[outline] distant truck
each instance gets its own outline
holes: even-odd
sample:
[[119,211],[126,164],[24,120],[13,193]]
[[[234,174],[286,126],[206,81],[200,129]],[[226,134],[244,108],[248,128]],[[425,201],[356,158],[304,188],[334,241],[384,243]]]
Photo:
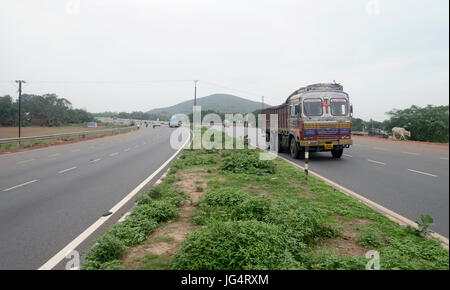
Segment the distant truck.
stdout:
[[172,128],[176,127],[180,127],[182,124],[181,120],[178,120],[175,115],[171,117],[169,121],[169,127]]
[[87,122],[85,125],[85,127],[90,128],[96,128],[98,127],[97,122]]
[[319,83],[300,88],[291,94],[282,105],[265,109],[261,113],[266,115],[266,140],[270,141],[270,114],[278,114],[278,151],[282,151],[287,148],[294,159],[304,155],[305,151],[314,152],[330,151],[334,158],[341,158],[345,147],[349,148],[352,143],[351,135],[352,131],[352,127],[351,123],[353,111],[352,105],[349,102],[349,95],[343,91],[343,86],[336,83]]

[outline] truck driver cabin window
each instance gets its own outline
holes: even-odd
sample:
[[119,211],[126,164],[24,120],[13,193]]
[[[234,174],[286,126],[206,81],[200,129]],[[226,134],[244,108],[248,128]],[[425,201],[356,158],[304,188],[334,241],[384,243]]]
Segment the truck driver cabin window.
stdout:
[[346,116],[347,114],[347,101],[344,99],[331,99],[331,114],[334,116]]
[[318,98],[316,99],[305,99],[304,102],[304,114],[307,116],[320,116],[323,114],[322,105],[322,100]]

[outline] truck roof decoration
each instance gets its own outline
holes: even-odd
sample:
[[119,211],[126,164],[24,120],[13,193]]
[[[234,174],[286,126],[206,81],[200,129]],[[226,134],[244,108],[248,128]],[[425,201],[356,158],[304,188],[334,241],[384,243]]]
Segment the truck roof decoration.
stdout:
[[300,93],[302,93],[310,91],[343,91],[343,87],[341,84],[337,83],[316,83],[318,84],[307,85],[309,86],[299,88],[299,89],[295,91],[287,98],[286,103],[288,102],[291,97]]

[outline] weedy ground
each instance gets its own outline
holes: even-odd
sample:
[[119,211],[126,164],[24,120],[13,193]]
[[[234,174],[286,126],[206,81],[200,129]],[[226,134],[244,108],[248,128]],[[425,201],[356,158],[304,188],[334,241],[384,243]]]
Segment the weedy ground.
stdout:
[[423,238],[414,230],[398,225],[372,209],[334,189],[316,178],[308,177],[301,171],[279,158],[272,161],[261,161],[256,150],[243,149],[239,150],[184,150],[180,158],[173,163],[169,172],[162,182],[138,198],[136,207],[124,222],[115,225],[102,237],[86,256],[82,269],[294,269],[365,269],[369,259],[364,256],[370,250],[379,251],[381,269],[449,269],[449,254],[436,240]]

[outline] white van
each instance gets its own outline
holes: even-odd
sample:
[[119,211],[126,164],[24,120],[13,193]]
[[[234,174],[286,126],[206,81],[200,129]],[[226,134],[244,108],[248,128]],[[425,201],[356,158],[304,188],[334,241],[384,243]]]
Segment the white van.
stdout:
[[175,117],[177,116],[172,116],[169,121],[169,127],[171,128],[180,127],[181,125],[181,121],[180,121]]

